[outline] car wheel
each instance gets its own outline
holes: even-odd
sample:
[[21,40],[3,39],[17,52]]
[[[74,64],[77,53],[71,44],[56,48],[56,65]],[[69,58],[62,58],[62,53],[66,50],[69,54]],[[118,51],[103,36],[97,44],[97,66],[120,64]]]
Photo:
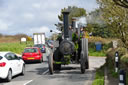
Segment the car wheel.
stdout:
[[8,72],[8,75],[6,79],[7,82],[10,82],[12,78],[12,71],[10,69]]
[[21,75],[25,75],[25,66],[23,64]]

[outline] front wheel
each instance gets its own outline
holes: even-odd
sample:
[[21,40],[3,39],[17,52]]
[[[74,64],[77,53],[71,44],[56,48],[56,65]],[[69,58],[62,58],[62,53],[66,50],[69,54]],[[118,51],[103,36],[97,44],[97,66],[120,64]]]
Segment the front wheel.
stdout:
[[89,69],[89,62],[87,62],[89,61],[85,62],[85,68],[88,69]]
[[25,75],[25,66],[23,64],[21,75]]
[[8,75],[6,79],[7,82],[10,82],[12,78],[12,71],[10,69],[8,72]]
[[81,73],[85,73],[85,62],[84,55],[82,53],[80,57],[81,57],[81,63],[80,61],[81,67]]

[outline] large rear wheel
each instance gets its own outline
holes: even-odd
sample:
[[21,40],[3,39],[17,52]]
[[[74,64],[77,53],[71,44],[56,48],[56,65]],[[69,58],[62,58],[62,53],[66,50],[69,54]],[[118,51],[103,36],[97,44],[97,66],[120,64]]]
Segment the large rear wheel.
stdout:
[[61,70],[61,64],[53,64],[54,70]]
[[53,74],[53,54],[52,54],[48,57],[48,61],[49,69],[50,74]]

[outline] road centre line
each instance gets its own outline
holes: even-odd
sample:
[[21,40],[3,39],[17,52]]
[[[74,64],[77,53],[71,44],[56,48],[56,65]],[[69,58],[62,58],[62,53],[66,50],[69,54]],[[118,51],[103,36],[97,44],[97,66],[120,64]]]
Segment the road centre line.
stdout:
[[27,82],[23,85],[26,85],[34,80],[31,80]]
[[44,75],[49,72],[49,69],[48,69],[42,74]]

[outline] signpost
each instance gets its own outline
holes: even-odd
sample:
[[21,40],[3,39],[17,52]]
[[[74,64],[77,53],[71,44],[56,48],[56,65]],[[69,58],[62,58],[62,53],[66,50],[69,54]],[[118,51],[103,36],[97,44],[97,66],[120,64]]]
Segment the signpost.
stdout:
[[115,54],[115,72],[117,73],[119,70],[119,53],[117,51]]
[[24,37],[22,37],[20,43],[25,42],[27,45],[27,39]]

